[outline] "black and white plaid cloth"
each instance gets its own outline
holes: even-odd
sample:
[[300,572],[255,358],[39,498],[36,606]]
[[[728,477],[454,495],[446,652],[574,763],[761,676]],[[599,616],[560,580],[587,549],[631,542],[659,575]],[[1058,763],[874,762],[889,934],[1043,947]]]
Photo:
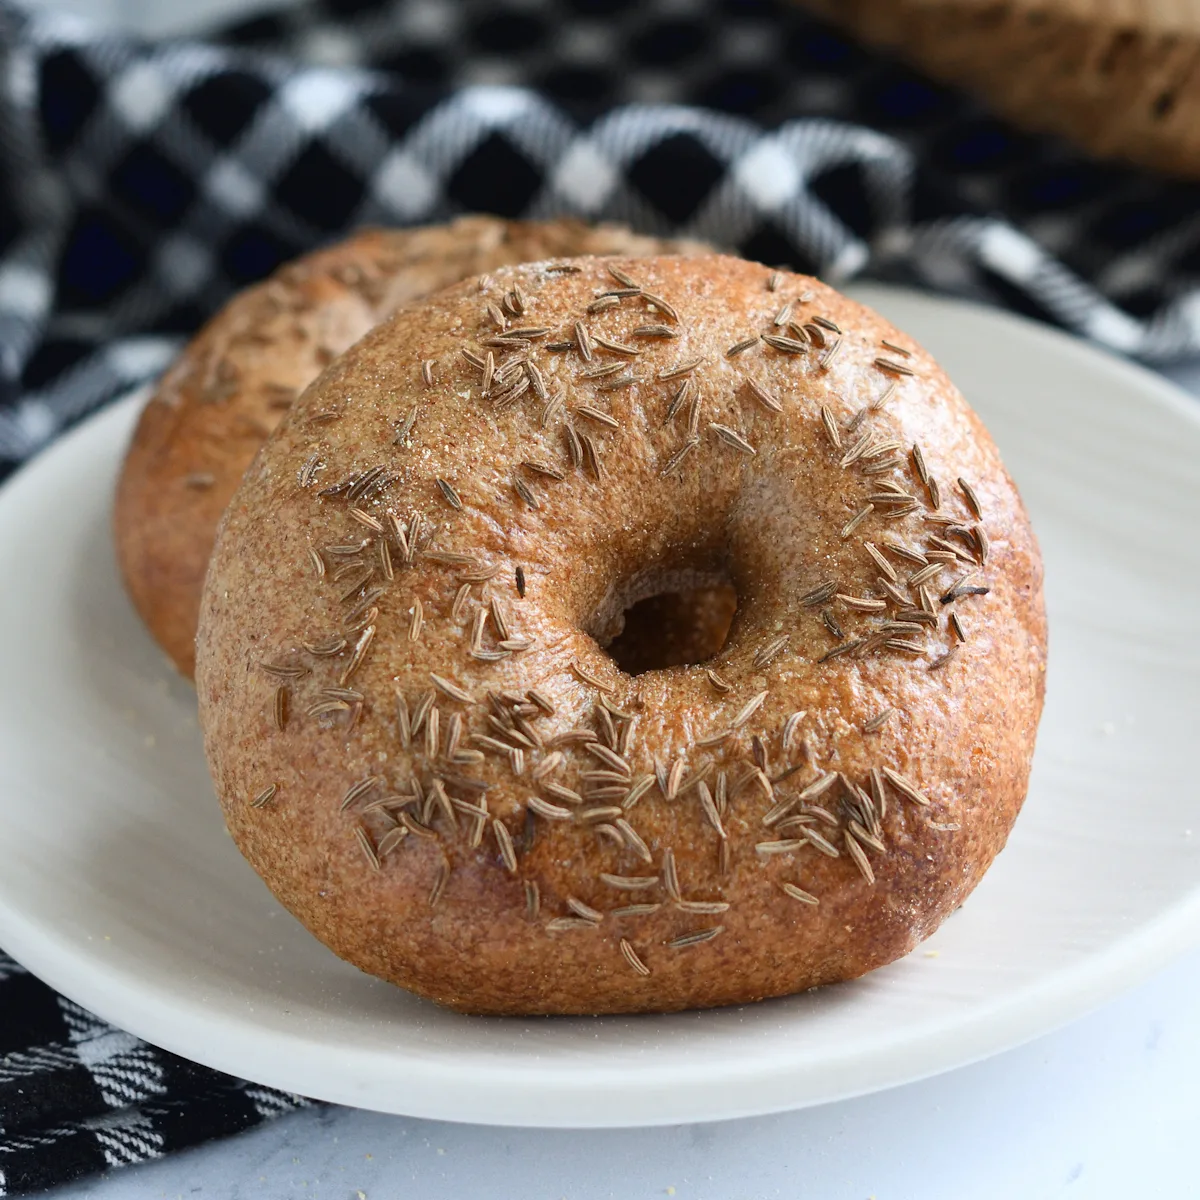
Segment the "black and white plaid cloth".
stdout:
[[0,1197],[24,1195],[88,1174],[153,1158],[168,1152],[242,1130],[308,1103],[296,1096],[237,1080],[171,1055],[110,1026],[45,986],[0,952]]
[[61,17],[22,18],[0,1],[5,87],[0,137],[0,461],[22,461],[76,417],[161,369],[185,335],[232,292],[297,253],[363,223],[418,223],[473,209],[533,217],[570,213],[710,239],[767,262],[797,265],[839,282],[864,271],[996,300],[1055,322],[1120,351],[1159,361],[1200,351],[1200,188],[1089,161],[1045,140],[1017,135],[963,99],[859,50],[780,0],[311,0],[284,15],[252,20],[231,31],[225,44],[144,44]]
[[[0,474],[36,452],[68,424],[161,370],[186,336],[231,293],[295,255],[364,223],[421,223],[475,210],[528,218],[569,215],[625,221],[647,232],[692,235],[841,282],[863,272],[990,300],[1061,325],[1118,351],[1158,361],[1200,353],[1200,187],[1086,159],[1054,142],[1013,132],[961,96],[858,48],[781,0],[307,0],[281,14],[247,20],[210,42],[146,44],[63,17],[30,17],[0,0]],[[17,1195],[242,1128],[304,1102],[188,1064],[101,1023],[0,956],[0,1196]]]

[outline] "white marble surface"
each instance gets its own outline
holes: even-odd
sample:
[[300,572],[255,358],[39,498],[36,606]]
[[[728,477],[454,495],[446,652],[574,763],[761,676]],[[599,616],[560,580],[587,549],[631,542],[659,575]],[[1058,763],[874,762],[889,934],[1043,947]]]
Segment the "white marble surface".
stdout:
[[308,1200],[649,1200],[672,1195],[681,1200],[1008,1200],[1146,1200],[1200,1195],[1194,1148],[1200,1100],[1200,951],[1105,1008],[1029,1045],[941,1077],[848,1102],[767,1118],[649,1130],[578,1132],[486,1128],[413,1120],[345,1109],[322,1109],[293,1115],[234,1139],[56,1192],[51,1200]]
[[[771,1197],[835,1200],[1044,1200],[1059,1197],[1111,1200],[1200,1196],[1200,1172],[1194,1153],[1200,1096],[1200,952],[1194,953],[1110,1005],[1054,1034],[975,1066],[892,1091],[812,1110],[751,1120],[650,1130],[567,1132],[457,1126],[326,1107],[293,1115],[236,1138],[59,1190],[52,1200],[149,1200],[160,1197],[235,1200],[450,1199],[639,1200],[673,1195],[682,1200],[766,1200]],[[54,6],[160,33],[185,29],[247,7],[241,0],[56,0]],[[1169,372],[1200,395],[1199,364]]]
[[[497,1200],[640,1200],[673,1195],[682,1200],[968,1200],[1123,1200],[1200,1195],[1200,1171],[1193,1151],[1200,1099],[1200,951],[1196,951],[1121,998],[1062,1030],[982,1063],[903,1088],[815,1109],[750,1120],[649,1130],[563,1132],[453,1125],[325,1107],[289,1116],[239,1137],[58,1191],[53,1200],[157,1200],[163,1198],[250,1200],[391,1200],[395,1198]],[[1200,397],[1200,361],[1166,372]]]
[[[1132,1200],[1200,1196],[1200,1169],[1193,1154],[1200,1103],[1200,960],[1198,949],[1124,996],[1058,1032],[982,1063],[906,1087],[824,1107],[770,1117],[714,1124],[625,1131],[549,1131],[477,1127],[400,1118],[347,1109],[320,1108],[290,1116],[233,1139],[59,1190],[52,1200],[208,1200],[391,1200],[395,1198],[497,1200],[639,1200],[674,1195],[683,1200],[1010,1200]],[[1200,362],[1167,372],[1200,397]]]

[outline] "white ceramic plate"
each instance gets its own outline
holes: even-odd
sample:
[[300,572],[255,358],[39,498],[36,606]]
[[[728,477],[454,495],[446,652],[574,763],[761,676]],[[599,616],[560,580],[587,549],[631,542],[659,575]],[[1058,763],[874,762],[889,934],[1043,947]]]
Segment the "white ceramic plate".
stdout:
[[1049,686],[1030,797],[1008,847],[967,905],[911,957],[854,983],[743,1009],[636,1018],[518,1020],[458,1017],[360,974],[325,950],[277,905],[226,837],[204,766],[191,688],[174,676],[139,625],[117,582],[109,531],[110,492],[137,401],[113,407],[59,442],[0,493],[0,630],[0,944],[63,993],[151,1042],[224,1071],[324,1099],[418,1116],[502,1124],[608,1127],[725,1118],[824,1102],[908,1081],[977,1059],[1047,1030],[1130,984],[1200,937],[1200,817],[1195,765],[1200,712],[1200,412],[1191,400],[1157,378],[1041,327],[964,304],[866,287],[858,293],[933,350],[988,422],[1027,501],[1045,553],[1051,633]]

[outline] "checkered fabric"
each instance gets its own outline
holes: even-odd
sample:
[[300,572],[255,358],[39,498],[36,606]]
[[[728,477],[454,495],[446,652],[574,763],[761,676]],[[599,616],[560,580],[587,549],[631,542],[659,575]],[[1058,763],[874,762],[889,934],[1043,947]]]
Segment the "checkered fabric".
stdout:
[[[863,273],[990,300],[1061,325],[1118,351],[1159,361],[1200,352],[1200,188],[1085,159],[1054,142],[1015,133],[962,97],[858,48],[780,0],[313,0],[226,30],[209,42],[146,44],[63,17],[30,17],[0,0],[0,474],[37,451],[69,423],[161,370],[186,336],[230,294],[295,255],[364,223],[424,223],[475,210],[525,217],[577,216],[625,221],[646,232],[702,237],[772,264],[789,264],[839,282]],[[188,1064],[110,1027],[50,990],[0,953],[0,1197],[18,1195],[243,1128],[305,1102]]]
[[239,1131],[308,1103],[297,1096],[248,1084],[158,1050],[109,1025],[55,993],[0,952],[0,1197],[24,1195],[91,1173],[159,1157],[168,1152]]
[[1058,323],[1119,351],[1158,360],[1200,351],[1200,189],[1081,159],[1056,145],[1016,134],[959,97],[858,49],[778,0],[319,0],[230,29],[226,42],[146,45],[61,17],[23,17],[0,1],[6,88],[0,140],[0,462],[15,463],[37,450],[71,420],[161,369],[185,335],[234,290],[301,251],[365,222],[417,223],[476,209],[528,217],[567,214],[627,221],[643,230],[705,237],[757,258],[815,271],[836,282],[866,271],[998,301]]

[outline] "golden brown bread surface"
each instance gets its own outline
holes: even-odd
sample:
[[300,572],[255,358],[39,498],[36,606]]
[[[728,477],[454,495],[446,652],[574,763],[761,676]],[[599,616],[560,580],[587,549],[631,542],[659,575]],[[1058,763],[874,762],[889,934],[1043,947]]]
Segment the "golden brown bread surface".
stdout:
[[[981,422],[925,352],[879,317],[814,280],[719,256],[523,265],[455,286],[400,312],[338,359],[302,397],[248,472],[225,516],[204,591],[196,678],[207,754],[232,836],[280,900],[335,952],[366,970],[459,1010],[497,1013],[603,1013],[733,1004],[853,977],[905,954],[964,900],[1003,845],[1024,797],[1043,694],[1045,635],[1039,552],[1019,498]],[[625,675],[601,647],[637,599],[725,581],[739,604],[725,646],[711,661]],[[508,338],[499,335],[485,307],[508,300]]]
[[933,78],[969,89],[992,111],[1025,128],[1072,139],[1091,155],[1129,160],[1157,171],[1197,179],[1200,173],[1200,9],[1196,5],[1140,0],[1128,6],[1060,0],[801,0],[804,6],[850,32],[856,40],[884,48]]
[[202,330],[160,382],[141,415],[119,480],[114,513],[118,558],[128,592],[155,639],[185,676],[193,675],[196,624],[201,588],[219,519],[251,459],[297,395],[338,355],[397,307],[460,280],[500,266],[555,256],[617,253],[633,255],[699,251],[700,244],[643,237],[619,226],[592,226],[577,221],[517,222],[472,215],[444,225],[402,230],[371,229],[284,266],[267,281],[237,294]]

